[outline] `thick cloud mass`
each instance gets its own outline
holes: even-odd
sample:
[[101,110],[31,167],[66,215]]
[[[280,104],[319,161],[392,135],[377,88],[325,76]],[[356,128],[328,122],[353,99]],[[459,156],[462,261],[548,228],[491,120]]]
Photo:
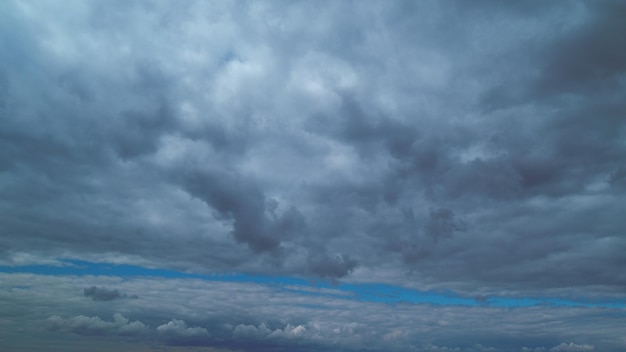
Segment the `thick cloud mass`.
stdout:
[[24,255],[51,261],[59,257],[96,258],[207,272],[238,271],[344,278],[367,271],[410,273],[409,281],[435,285],[443,280],[461,289],[525,290],[567,286],[612,291],[626,284],[619,264],[624,264],[623,177],[625,151],[623,56],[620,33],[622,4],[607,2],[518,7],[487,2],[471,5],[453,2],[406,5],[367,3],[355,8],[341,1],[317,5],[313,18],[309,3],[216,3],[130,2],[124,5],[82,1],[61,10],[51,3],[3,3],[0,118],[3,257],[9,263]]
[[[57,264],[63,259],[136,265],[200,273],[246,273],[390,284],[455,292],[472,297],[551,295],[558,298],[620,298],[626,286],[626,78],[626,7],[621,1],[582,2],[414,1],[253,1],[64,1],[6,1],[0,3],[0,261],[2,265]],[[118,325],[78,314],[52,320],[61,330],[117,329]],[[197,326],[186,320],[159,321],[166,340]],[[85,296],[118,304],[121,293],[93,287],[84,291]],[[292,321],[290,326],[265,326],[270,331],[288,335],[302,324]],[[238,334],[249,336],[263,321],[241,323]],[[544,348],[578,348],[569,341],[552,341]]]

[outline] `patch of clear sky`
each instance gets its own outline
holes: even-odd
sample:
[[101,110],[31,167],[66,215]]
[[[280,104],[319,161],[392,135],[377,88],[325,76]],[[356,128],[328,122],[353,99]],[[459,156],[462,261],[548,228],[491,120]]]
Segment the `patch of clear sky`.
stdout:
[[527,307],[540,305],[555,306],[620,308],[626,308],[626,301],[569,300],[547,297],[529,297],[523,298],[501,297],[490,297],[486,300],[466,297],[461,296],[452,292],[428,291],[421,291],[387,284],[369,283],[335,283],[322,280],[311,281],[302,278],[283,276],[269,276],[242,274],[217,274],[211,275],[179,272],[174,270],[146,268],[141,266],[99,263],[68,259],[62,261],[65,265],[60,266],[40,265],[10,266],[0,266],[0,272],[9,273],[27,273],[58,276],[63,275],[83,276],[87,275],[100,276],[113,276],[126,278],[139,277],[154,277],[184,279],[197,279],[210,281],[252,283],[271,286],[277,289],[303,295],[320,296],[329,296],[342,299],[392,304],[403,303],[443,305],[505,307]]

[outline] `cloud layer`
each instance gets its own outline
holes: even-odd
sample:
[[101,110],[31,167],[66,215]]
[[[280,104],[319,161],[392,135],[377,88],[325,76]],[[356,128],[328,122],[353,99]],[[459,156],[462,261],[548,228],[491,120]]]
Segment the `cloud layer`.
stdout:
[[[626,201],[626,39],[625,5],[619,1],[502,3],[493,1],[347,2],[69,1],[61,7],[54,1],[3,1],[0,7],[0,261],[4,266],[36,264],[59,265],[64,258],[202,273],[245,273],[294,276],[335,281],[385,283],[422,289],[448,290],[472,297],[506,296],[605,299],[623,298],[626,260]],[[231,322],[239,337],[277,336],[313,349],[298,338],[315,333],[308,320],[275,324],[264,320]],[[89,316],[82,312],[50,318],[57,331],[111,331],[134,323],[109,311]],[[150,325],[167,342],[187,336],[199,343],[217,340],[212,330],[196,321],[171,316]],[[93,284],[81,287],[86,297],[115,304],[136,304],[119,298],[132,293]],[[585,348],[595,343],[564,338],[528,348]],[[412,336],[409,332],[385,330],[391,336]]]
[[[63,350],[81,338],[106,338],[121,341],[137,349],[146,344],[159,344],[169,346],[209,347],[245,351],[313,351],[328,350],[347,351],[378,350],[411,351],[565,351],[620,351],[625,342],[622,332],[623,310],[597,307],[539,306],[514,308],[400,303],[392,304],[352,300],[348,297],[315,294],[303,295],[294,287],[279,285],[261,285],[251,282],[214,282],[192,279],[144,278],[125,279],[113,277],[44,276],[31,274],[0,274],[0,308],[6,315],[0,341],[7,348],[26,331],[32,334],[41,330],[64,334],[67,343],[58,350]],[[94,283],[101,285],[114,285],[125,292],[139,295],[140,299],[102,302],[75,298],[81,296],[81,287]]]

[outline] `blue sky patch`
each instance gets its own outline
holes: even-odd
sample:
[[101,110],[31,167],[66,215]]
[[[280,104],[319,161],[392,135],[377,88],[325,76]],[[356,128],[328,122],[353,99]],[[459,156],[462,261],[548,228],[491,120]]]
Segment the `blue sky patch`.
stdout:
[[324,296],[368,302],[386,303],[390,304],[401,303],[470,306],[513,307],[526,307],[542,305],[553,306],[584,307],[626,308],[626,301],[602,301],[582,299],[578,301],[546,297],[542,298],[532,297],[490,297],[486,299],[481,299],[459,296],[453,292],[421,291],[399,286],[377,283],[336,283],[320,280],[312,281],[297,277],[252,275],[237,273],[206,275],[206,274],[188,273],[168,269],[150,268],[132,265],[89,262],[80,260],[67,259],[61,261],[67,265],[59,266],[37,265],[13,266],[0,266],[0,272],[11,273],[30,273],[42,275],[67,275],[82,276],[86,275],[101,276],[113,276],[125,278],[144,277],[152,277],[170,279],[197,279],[210,281],[252,283],[271,286],[284,291],[305,295]]

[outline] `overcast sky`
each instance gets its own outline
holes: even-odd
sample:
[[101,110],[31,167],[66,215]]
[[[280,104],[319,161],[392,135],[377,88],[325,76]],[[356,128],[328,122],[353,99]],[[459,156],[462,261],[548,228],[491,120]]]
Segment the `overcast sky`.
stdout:
[[[167,1],[5,0],[0,7],[0,349],[23,351],[159,350],[236,351],[626,351],[626,9],[622,1]],[[420,302],[427,294],[439,295],[435,302]]]

